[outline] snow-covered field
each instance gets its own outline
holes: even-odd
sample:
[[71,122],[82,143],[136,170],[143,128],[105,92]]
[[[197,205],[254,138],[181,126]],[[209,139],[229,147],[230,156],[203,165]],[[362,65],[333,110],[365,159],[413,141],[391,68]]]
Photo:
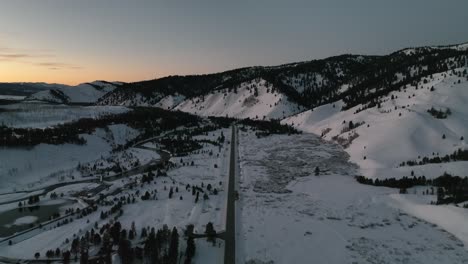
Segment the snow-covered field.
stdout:
[[[78,165],[96,161],[110,157],[114,157],[123,156],[120,152],[116,154],[111,153],[112,149],[118,145],[122,145],[137,136],[140,132],[123,124],[110,125],[108,129],[98,129],[90,135],[86,134],[80,135],[88,141],[85,145],[65,144],[60,145],[42,144],[29,148],[20,148],[6,147],[0,148],[0,179],[2,183],[0,186],[0,193],[4,193],[14,191],[36,189],[42,186],[49,185],[54,183],[75,180],[83,176],[77,169]],[[133,149],[125,152],[136,160],[141,159],[140,164],[144,164],[149,160],[158,156],[152,151],[150,157],[147,150]]]
[[1,95],[0,93],[0,100],[4,100],[19,101],[23,100],[25,97],[26,96],[10,95]]
[[[288,118],[281,122],[290,124],[303,131],[314,133],[319,136],[323,134],[326,140],[331,140],[335,136],[345,140],[357,136],[345,150],[351,155],[351,161],[361,166],[361,174],[373,178],[383,178],[409,176],[412,169],[417,176],[424,175],[428,178],[440,176],[444,171],[457,175],[466,176],[467,162],[456,162],[409,167],[397,168],[401,162],[411,160],[419,161],[423,157],[445,156],[461,148],[466,150],[468,135],[468,108],[465,104],[468,100],[468,80],[464,77],[458,77],[457,74],[463,72],[467,68],[458,68],[453,75],[452,71],[435,74],[426,78],[414,86],[402,87],[400,91],[393,92],[384,97],[380,107],[374,107],[355,113],[362,105],[357,106],[345,111],[340,111],[343,105],[341,101],[324,105]],[[449,108],[451,113],[446,119],[438,119],[426,112],[433,107],[438,110],[445,111]],[[356,128],[346,131],[351,120],[353,124],[364,123]]]
[[[105,181],[108,188],[103,190],[100,194],[111,194],[105,199],[113,204],[114,199],[136,197],[136,202],[126,203],[122,206],[123,213],[118,219],[124,228],[129,229],[134,222],[137,230],[137,237],[136,244],[140,239],[140,231],[142,227],[153,227],[158,229],[166,225],[170,228],[177,227],[180,235],[188,224],[193,224],[195,233],[203,234],[207,223],[212,222],[216,231],[223,231],[225,222],[225,210],[227,182],[227,173],[229,158],[229,144],[227,140],[220,146],[216,146],[209,143],[203,143],[203,148],[183,157],[175,157],[170,158],[173,164],[166,177],[157,177],[150,183],[141,184],[141,174],[113,181]],[[47,250],[56,248],[69,249],[71,243],[66,243],[66,239],[72,240],[74,235],[82,235],[94,227],[95,223],[100,227],[110,219],[101,220],[99,212],[109,210],[111,205],[99,207],[97,211],[84,218],[76,219],[71,223],[57,227],[45,227],[39,230],[31,237],[25,240],[19,239],[13,239],[13,246],[7,246],[6,242],[0,245],[0,256],[14,258],[33,258],[34,252],[40,252],[42,257]],[[196,263],[222,263],[224,244],[219,239],[214,246],[203,238],[196,240]],[[65,197],[84,190],[90,190],[100,185],[96,183],[80,183],[54,189],[56,193],[64,193]],[[154,150],[137,148],[127,150],[140,157],[142,164],[146,159],[157,158],[157,154]],[[199,140],[216,140],[222,133],[229,139],[230,129],[210,131],[207,135],[194,136]],[[200,194],[199,201],[195,203],[195,196],[191,194],[193,186],[197,186],[203,190]],[[147,191],[151,193],[151,199],[142,201],[140,197]],[[0,206],[0,209],[16,208],[17,203]],[[180,243],[181,251],[185,250],[185,241],[182,235]],[[169,199],[169,192],[172,187],[174,196]],[[204,200],[204,193],[208,194],[208,199]],[[212,187],[211,191],[207,190],[209,183]],[[28,219],[16,219],[23,222]],[[217,194],[213,193],[216,188]]]
[[125,107],[115,106],[77,106],[57,105],[53,105],[35,102],[22,102],[20,103],[0,106],[0,124],[2,124],[10,127],[29,128],[44,128],[77,120],[81,118],[95,118],[107,115],[124,113],[129,111],[129,109]]
[[40,144],[29,149],[25,148],[4,148],[0,149],[0,176],[2,183],[0,188],[3,192],[26,189],[37,188],[42,185],[60,182],[67,180],[71,180],[73,176],[78,177],[76,170],[79,163],[83,163],[97,159],[102,155],[105,155],[112,150],[110,144],[106,142],[103,131],[99,131],[91,135],[82,135],[87,140],[87,144],[83,145],[68,144],[58,145]]
[[[413,194],[400,195],[396,189],[363,185],[357,183],[353,177],[360,170],[354,165],[346,162],[348,156],[341,148],[325,143],[312,134],[290,136],[282,135],[257,139],[252,133],[242,132],[239,137],[240,145],[240,196],[237,225],[238,252],[241,263],[251,260],[256,260],[250,263],[277,263],[466,263],[468,259],[468,241],[466,236],[468,213],[453,206],[435,206]],[[320,169],[320,176],[314,176],[314,169],[317,165]],[[434,201],[436,196],[423,196]]]

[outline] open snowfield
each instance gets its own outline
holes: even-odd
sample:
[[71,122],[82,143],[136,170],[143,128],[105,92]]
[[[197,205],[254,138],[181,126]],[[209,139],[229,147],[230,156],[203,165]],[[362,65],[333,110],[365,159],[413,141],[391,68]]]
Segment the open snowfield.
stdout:
[[[361,166],[361,174],[368,177],[377,178],[400,177],[409,175],[412,169],[417,176],[424,175],[428,178],[439,177],[444,171],[457,175],[466,176],[467,162],[456,162],[409,167],[397,168],[401,162],[411,160],[419,161],[418,157],[434,157],[434,154],[442,156],[452,154],[455,150],[467,148],[468,130],[468,108],[466,104],[468,97],[468,82],[466,78],[453,75],[451,71],[436,74],[426,77],[427,81],[421,81],[415,86],[408,86],[385,96],[380,108],[374,107],[355,113],[362,105],[341,112],[342,101],[324,105],[288,118],[281,122],[290,124],[301,130],[319,135],[325,134],[323,139],[330,140],[336,136],[343,138],[348,138],[356,132],[358,136],[345,150],[351,155],[351,161]],[[446,111],[449,107],[451,113],[446,119],[437,119],[427,112],[432,107],[438,110]],[[348,132],[343,132],[343,128],[348,128],[349,120],[355,124],[365,122]],[[462,72],[467,68],[458,68],[456,72]],[[430,91],[433,86],[435,91]]]
[[[322,141],[312,134],[290,136],[282,135],[257,139],[252,133],[241,132],[239,136],[240,176],[240,197],[237,227],[237,249],[241,263],[252,260],[256,263],[327,263],[466,263],[468,259],[468,243],[465,232],[468,228],[466,212],[453,206],[435,206],[415,195],[400,195],[396,189],[363,185],[357,183],[353,177],[359,170],[356,166],[347,162],[347,155],[341,148]],[[314,167],[318,165],[321,171],[319,176],[314,175]],[[447,221],[446,217],[456,216]]]
[[35,146],[30,149],[22,148],[0,148],[0,176],[2,183],[0,189],[4,192],[13,190],[35,189],[42,185],[54,183],[69,180],[74,176],[79,176],[76,171],[77,165],[83,163],[98,159],[101,155],[105,155],[111,151],[111,145],[106,142],[103,131],[97,131],[97,133],[90,135],[82,135],[87,140],[87,144],[81,146],[73,144],[54,145],[42,144]]
[[128,108],[119,106],[79,106],[57,105],[45,104],[37,102],[22,102],[19,103],[0,106],[0,124],[2,124],[10,127],[29,128],[44,128],[77,120],[81,118],[95,118],[106,115],[124,113],[130,110]]

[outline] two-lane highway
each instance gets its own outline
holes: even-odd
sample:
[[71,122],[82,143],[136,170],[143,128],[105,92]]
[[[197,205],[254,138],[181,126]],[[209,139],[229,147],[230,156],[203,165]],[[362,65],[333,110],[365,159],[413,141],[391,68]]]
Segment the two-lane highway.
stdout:
[[227,205],[226,224],[225,239],[225,243],[224,264],[236,264],[235,245],[235,201],[236,199],[235,182],[237,159],[236,151],[237,151],[236,134],[237,132],[235,125],[232,126],[231,149],[230,156],[229,179],[228,184]]

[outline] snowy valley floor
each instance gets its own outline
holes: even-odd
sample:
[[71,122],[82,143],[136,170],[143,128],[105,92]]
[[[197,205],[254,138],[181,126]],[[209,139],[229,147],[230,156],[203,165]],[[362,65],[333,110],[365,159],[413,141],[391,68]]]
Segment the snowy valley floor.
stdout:
[[[274,135],[257,138],[254,131],[248,130],[239,125],[239,149],[238,190],[240,197],[236,204],[236,253],[239,264],[342,263],[468,263],[468,210],[450,205],[438,206],[430,205],[430,201],[436,200],[435,195],[421,195],[423,187],[409,189],[408,194],[402,195],[395,189],[359,184],[353,177],[360,172],[358,166],[349,162],[349,155],[338,145],[323,140],[313,134],[285,135]],[[48,249],[69,249],[74,235],[81,236],[93,228],[99,229],[112,218],[101,219],[100,212],[110,210],[116,200],[137,198],[135,202],[124,202],[122,215],[117,218],[125,229],[129,229],[134,221],[138,235],[132,242],[135,246],[144,240],[139,235],[142,227],[161,228],[165,225],[178,228],[180,235],[187,224],[193,224],[195,233],[204,233],[207,222],[212,222],[216,231],[225,230],[227,177],[229,165],[229,141],[225,140],[219,145],[210,144],[223,134],[228,140],[232,130],[224,128],[193,136],[202,143],[202,148],[182,156],[173,156],[170,161],[173,166],[167,171],[168,177],[157,177],[151,183],[141,184],[142,174],[102,183],[109,187],[100,191],[106,198],[108,204],[100,205],[97,211],[62,226],[45,225],[31,234],[13,239],[10,247],[7,240],[0,244],[0,257],[32,259],[36,251],[43,256]],[[224,256],[224,242],[218,239],[215,246],[203,239],[196,239],[196,254],[192,263],[221,263]],[[147,149],[133,148],[127,150],[142,164],[161,157],[153,149],[158,147],[158,142],[149,142],[143,145]],[[56,193],[63,194],[66,199],[77,197],[77,193],[99,188],[100,183],[78,183],[54,189]],[[115,127],[113,132],[98,131],[94,136],[105,142],[99,134],[112,134],[112,142],[134,138],[134,132],[125,127]],[[25,214],[8,222],[7,225],[27,225],[37,220],[31,215]],[[199,187],[210,195],[206,201],[201,195],[197,203],[188,185]],[[35,193],[16,193],[0,196],[0,200],[10,200]],[[40,205],[50,205],[66,201],[50,199],[49,193],[41,199]],[[16,202],[0,205],[0,213],[17,208]],[[85,208],[80,202],[59,207],[62,216],[66,207]],[[218,195],[207,191],[208,183],[218,190]],[[180,238],[180,251],[184,252],[186,244],[185,238]],[[151,193],[151,199],[142,201],[141,197],[147,191]],[[173,198],[168,197],[170,187],[174,189]],[[317,165],[320,169],[319,177],[314,175]],[[98,247],[92,247],[91,254],[96,254]],[[122,157],[121,152],[110,157]],[[55,183],[51,180],[42,184]],[[118,256],[113,256],[118,264]]]
[[[201,149],[182,157],[174,156],[170,159],[172,166],[165,176],[155,178],[151,183],[142,184],[142,174],[137,174],[126,178],[104,182],[107,187],[98,194],[107,195],[106,200],[109,204],[99,206],[98,210],[84,217],[71,217],[75,221],[60,226],[52,225],[45,225],[29,233],[0,242],[0,264],[3,257],[14,259],[33,259],[34,253],[38,252],[44,257],[47,250],[58,248],[62,250],[70,249],[70,242],[74,237],[83,235],[92,229],[98,230],[112,218],[119,214],[113,214],[105,219],[101,219],[100,212],[110,210],[117,200],[123,199],[129,201],[135,197],[136,202],[124,202],[122,215],[117,218],[124,228],[129,229],[133,222],[137,230],[137,237],[132,242],[134,246],[141,245],[140,230],[144,227],[159,229],[166,225],[170,228],[177,227],[181,236],[180,243],[180,251],[185,252],[186,242],[182,233],[188,224],[193,224],[195,233],[204,233],[206,224],[211,221],[216,231],[224,230],[225,220],[225,209],[227,176],[229,143],[225,140],[219,147],[210,143],[203,143]],[[196,239],[197,250],[194,259],[194,263],[222,263],[224,248],[223,242],[218,239],[215,246],[203,239]],[[58,188],[53,191],[60,195],[63,193],[65,198],[77,196],[78,193],[98,187],[100,183],[81,183]],[[198,140],[214,141],[223,133],[228,137],[231,129],[219,129],[203,135],[193,136]],[[8,222],[9,225],[31,224],[37,220],[27,212],[18,218]],[[151,152],[154,159],[160,158],[157,153],[149,148],[144,155],[135,155],[143,165],[148,159]],[[45,196],[41,196],[40,206],[61,202],[61,199],[52,200],[49,193]],[[0,205],[0,213],[10,210],[17,210],[18,202]],[[192,185],[206,191],[201,194],[198,203],[192,193]],[[58,211],[64,216],[65,209],[83,207],[77,203],[61,206]],[[1,196],[0,202],[7,201],[22,195],[13,194]],[[149,200],[142,201],[140,197],[147,191],[152,194]],[[96,254],[99,247],[91,247],[90,254]],[[168,198],[170,189],[174,190],[173,198]],[[213,187],[212,191],[207,190],[208,183]],[[148,146],[156,146],[152,143],[147,143]],[[207,193],[207,200],[202,196]],[[7,245],[11,239],[12,245]],[[119,257],[115,257],[117,264]],[[212,192],[215,188],[217,193]],[[191,187],[187,189],[188,183]]]
[[[353,176],[358,172],[358,168],[347,161],[349,156],[339,147],[324,141],[311,134],[289,136],[283,135],[257,139],[252,133],[243,132],[239,134],[240,178],[240,197],[237,230],[238,234],[237,249],[241,263],[468,263],[468,222],[468,210],[451,206],[441,206],[429,205],[431,199],[436,200],[435,196],[425,196],[412,194],[418,189],[410,189],[407,195],[398,195],[398,189],[362,185],[356,182]],[[322,171],[319,176],[314,176],[314,170],[317,165]]]

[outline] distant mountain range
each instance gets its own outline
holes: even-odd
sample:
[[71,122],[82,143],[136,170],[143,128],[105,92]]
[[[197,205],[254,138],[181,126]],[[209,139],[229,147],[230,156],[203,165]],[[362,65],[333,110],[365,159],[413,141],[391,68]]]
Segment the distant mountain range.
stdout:
[[98,99],[122,85],[124,83],[118,82],[95,81],[93,82],[80,84],[76,86],[72,86],[61,84],[33,83],[0,83],[0,95],[25,96],[25,100],[32,100],[63,104],[72,103],[96,103]]
[[[73,86],[39,83],[0,83],[1,94],[28,95],[27,100],[41,100],[60,103],[70,103],[83,102],[104,105],[152,106],[172,109],[175,108],[204,115],[226,115],[239,117],[266,118],[281,118],[328,103],[343,100],[343,107],[348,108],[361,104],[375,103],[378,97],[389,93],[404,85],[413,83],[425,76],[463,66],[467,64],[468,43],[456,45],[431,47],[408,48],[383,56],[344,55],[323,59],[266,67],[248,67],[214,74],[181,76],[171,76],[153,80],[129,83],[97,81]],[[258,112],[253,117],[251,111],[235,111],[230,108],[256,108]],[[225,110],[221,111],[214,106],[225,100]],[[240,100],[247,100],[246,104],[234,105],[236,96]],[[265,104],[274,108],[282,108],[277,110],[262,108],[256,104]],[[276,100],[263,96],[266,94],[276,94]],[[248,96],[241,91],[253,91],[253,97]]]

